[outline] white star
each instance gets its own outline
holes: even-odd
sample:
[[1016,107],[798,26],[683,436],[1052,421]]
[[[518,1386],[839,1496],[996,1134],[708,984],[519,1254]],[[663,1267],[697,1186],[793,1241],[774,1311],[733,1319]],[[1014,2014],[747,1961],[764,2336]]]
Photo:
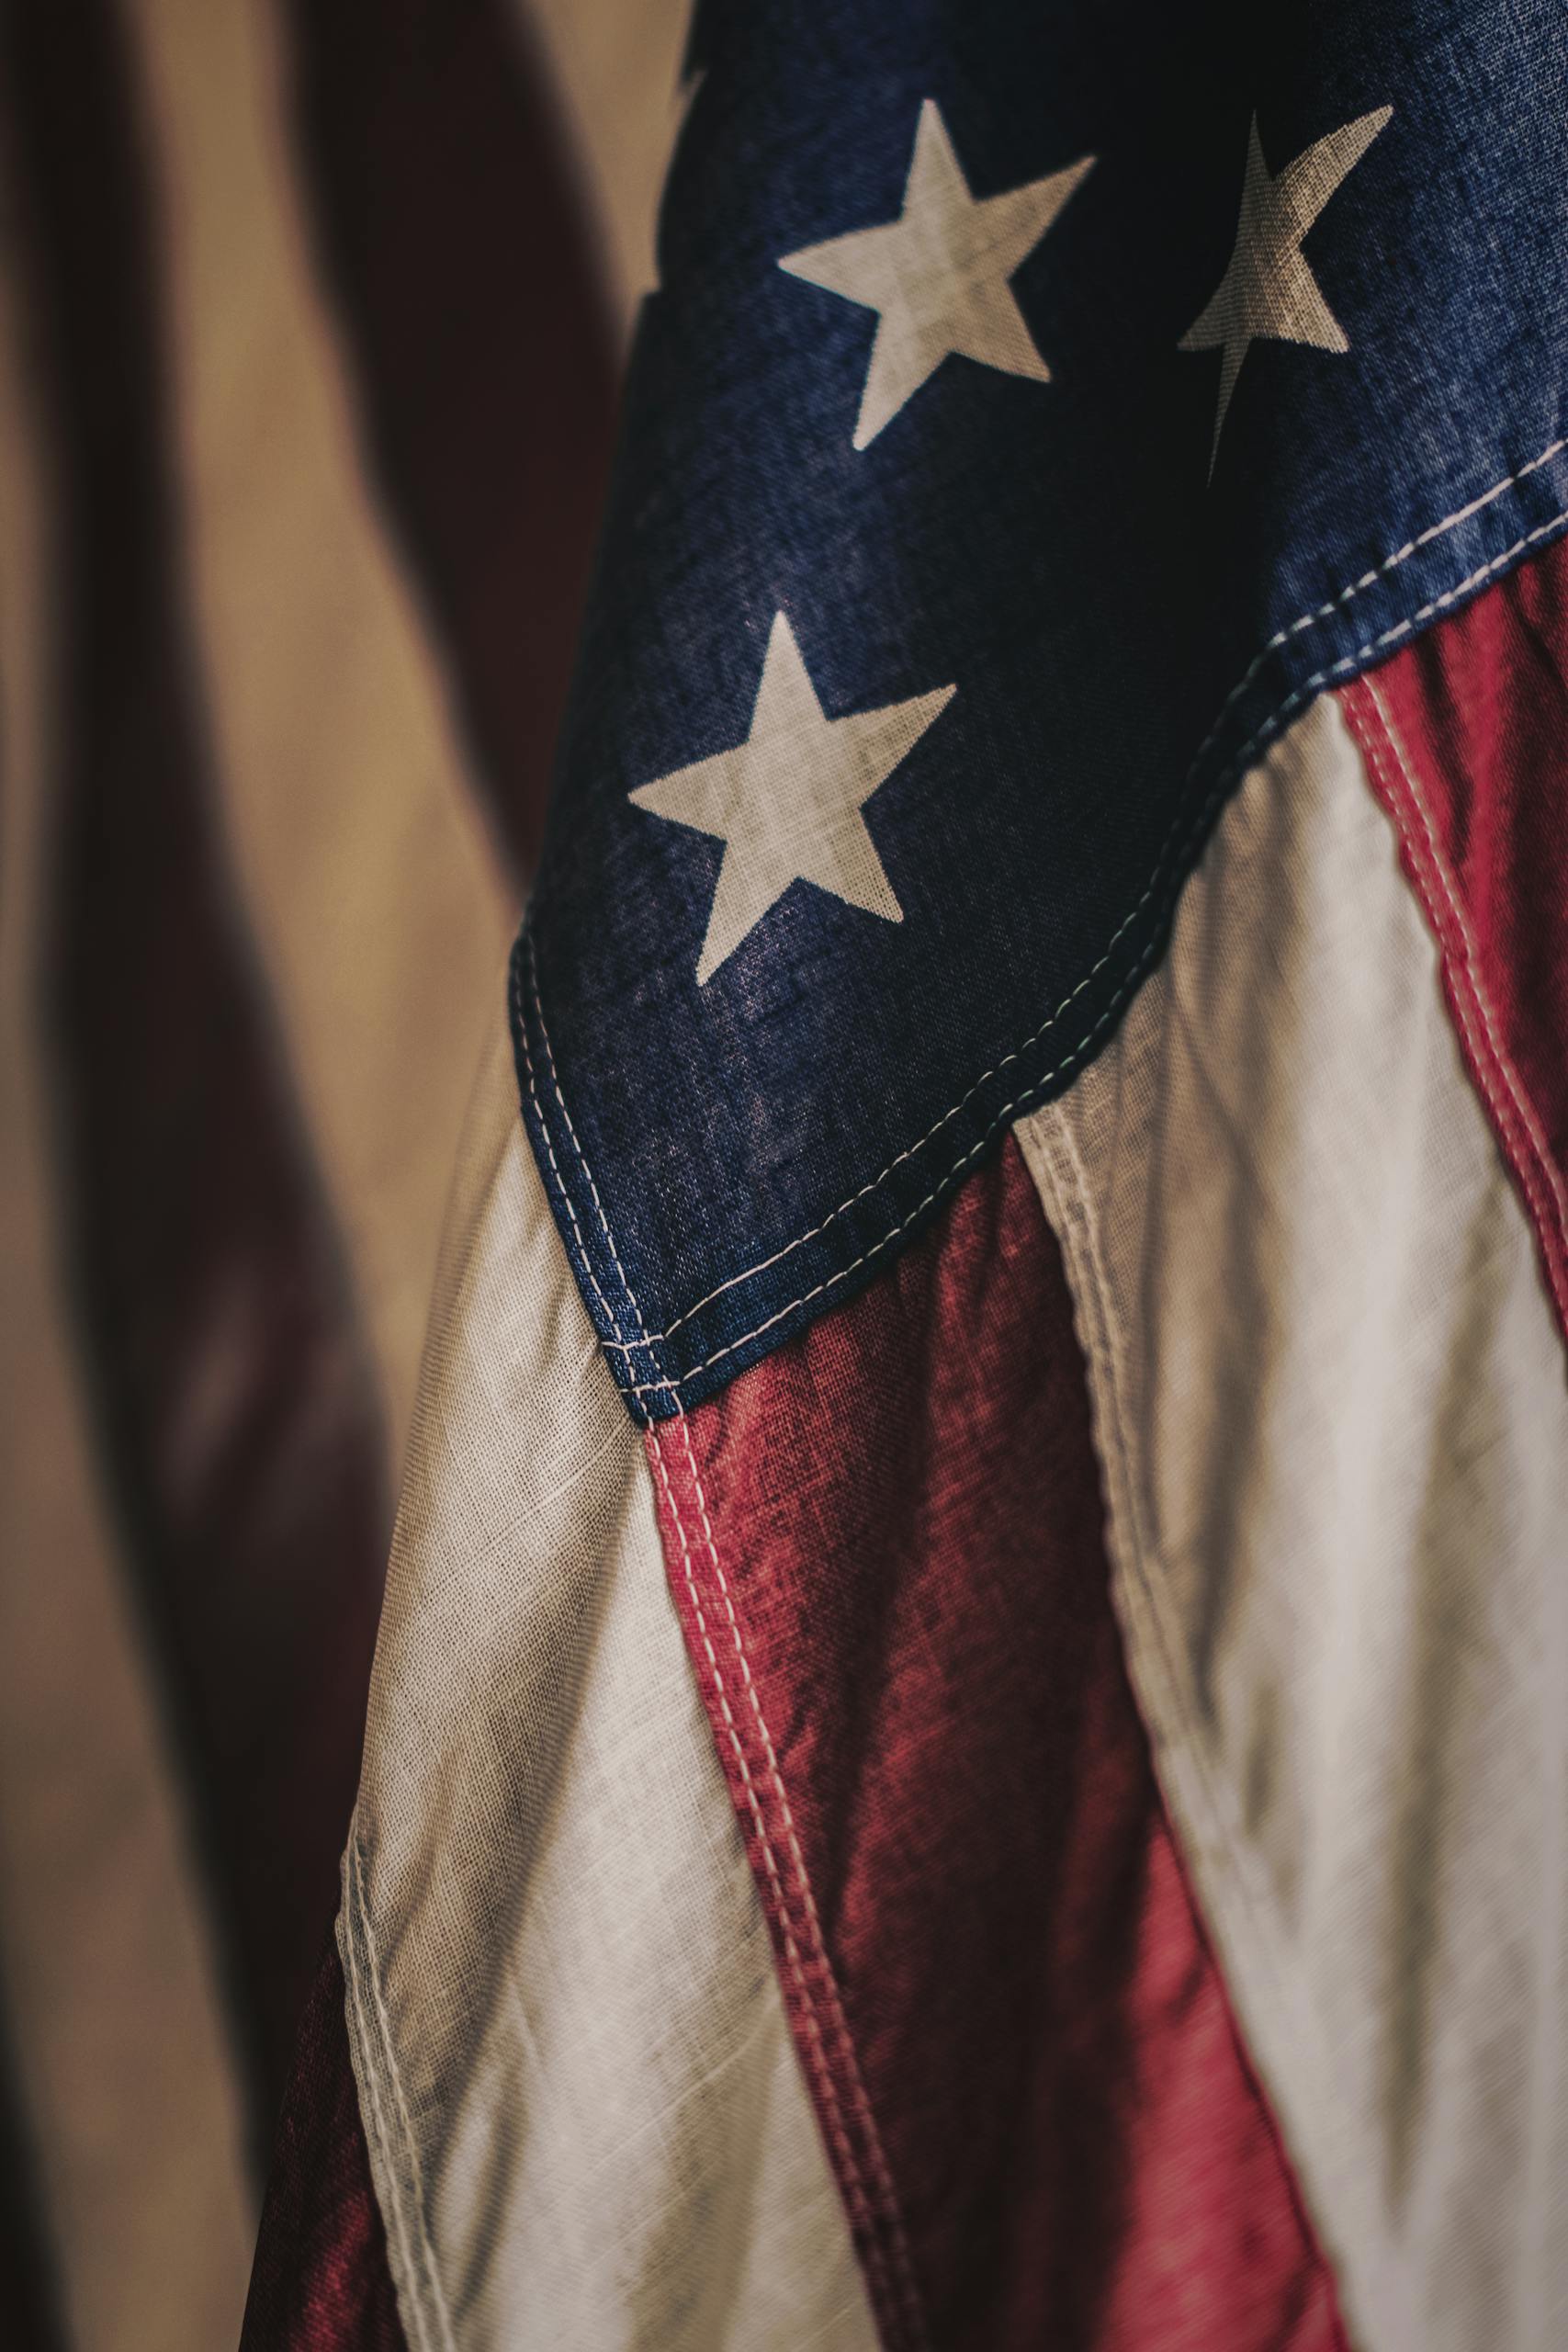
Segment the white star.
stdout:
[[829,239],[780,258],[782,269],[880,313],[852,446],[863,450],[952,352],[1001,370],[1044,383],[1051,372],[1033,342],[1008,281],[1051,225],[1094,161],[1092,156],[1001,195],[974,199],[934,100],[921,107],[902,214],[897,220]]
[[704,984],[798,877],[893,922],[903,915],[860,810],[953,696],[953,685],[874,710],[829,719],[821,707],[787,619],[781,610],[773,622],[749,735],[742,744],[670,773],[631,792],[629,798],[656,815],[723,840],[726,847],[695,977]]
[[1385,105],[1317,140],[1273,177],[1263,158],[1255,116],[1251,125],[1239,222],[1232,258],[1213,297],[1179,343],[1184,352],[1223,347],[1219,399],[1210,458],[1212,478],[1221,433],[1238,374],[1252,339],[1267,336],[1342,354],[1350,347],[1301,249],[1303,240],[1337,190],[1389,120],[1393,110]]

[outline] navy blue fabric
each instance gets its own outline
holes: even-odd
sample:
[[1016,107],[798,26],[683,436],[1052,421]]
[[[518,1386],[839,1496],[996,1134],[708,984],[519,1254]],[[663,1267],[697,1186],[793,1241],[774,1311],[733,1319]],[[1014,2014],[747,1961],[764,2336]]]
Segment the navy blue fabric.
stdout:
[[[590,1311],[639,1418],[690,1405],[877,1272],[1021,1112],[1064,1088],[1099,1049],[1161,950],[1180,884],[1235,778],[1314,694],[1365,667],[1561,529],[1568,499],[1560,414],[1568,332],[1568,11],[1556,0],[1322,0],[1291,10],[1131,5],[1133,0],[708,0],[693,34],[700,83],[665,197],[660,291],[643,305],[611,503],[538,876],[513,973],[523,1111]],[[830,717],[956,684],[955,698],[864,809],[906,920],[895,925],[798,881],[703,987],[694,976],[723,844],[630,804],[633,788],[747,736],[772,617],[783,609]],[[778,269],[783,254],[899,214],[921,100],[935,98],[976,196],[1099,159],[1012,285],[1055,380],[1043,386],[951,356],[863,452],[851,447],[876,315]],[[1275,174],[1314,139],[1385,104],[1393,117],[1307,233],[1304,253],[1351,345],[1343,356],[1269,340],[1251,345],[1207,481],[1221,356],[1177,348],[1222,277],[1235,241],[1251,114]]]

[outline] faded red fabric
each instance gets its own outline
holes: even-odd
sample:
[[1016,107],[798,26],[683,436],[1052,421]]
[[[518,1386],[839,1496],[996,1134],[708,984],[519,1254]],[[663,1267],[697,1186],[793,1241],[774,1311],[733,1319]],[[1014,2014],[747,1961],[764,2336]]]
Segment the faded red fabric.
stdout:
[[693,1413],[649,1434],[672,1586],[775,1939],[784,1995],[887,2343],[1165,2352],[1323,2352],[1344,2345],[1335,2298],[1175,1853],[1113,1620],[1087,1390],[1060,1255],[1012,1142],[959,1193],[936,1229],[852,1304],[813,1326]]
[[1402,858],[1441,950],[1445,988],[1462,1049],[1534,1227],[1547,1283],[1568,1331],[1568,543],[1558,543],[1340,695],[1373,784],[1400,832]]
[[277,2132],[241,2342],[241,2352],[406,2352],[389,2267],[384,2228],[374,2191],[347,2041],[344,1980],[334,1942],[321,1959],[298,2040],[294,2067]]

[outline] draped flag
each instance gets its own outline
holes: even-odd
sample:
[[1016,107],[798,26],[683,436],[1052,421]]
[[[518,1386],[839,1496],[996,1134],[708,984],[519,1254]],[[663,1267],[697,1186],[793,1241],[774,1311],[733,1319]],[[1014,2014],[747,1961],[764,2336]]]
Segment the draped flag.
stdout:
[[357,2108],[320,2053],[301,2073],[253,2305],[253,2346],[385,2342],[434,2346],[834,2345],[1548,2351],[1568,2324],[1568,1534],[1565,662],[1568,27],[1556,8],[1332,6],[1269,17],[1079,6],[708,5],[697,8],[658,261],[629,363],[616,470],[501,1046],[476,1102],[451,1214],[387,1597],[338,1933]]
[[[1568,2335],[1568,19],[1546,0],[1343,0],[1287,13],[984,0],[699,0],[683,52],[647,74],[632,11],[538,13],[578,153],[617,74],[658,88],[648,147],[673,141],[654,252],[614,245],[636,313],[600,545],[579,628],[571,579],[592,471],[592,340],[553,373],[547,337],[587,277],[538,108],[483,12],[288,9],[290,119],[368,459],[528,898],[457,1151],[406,1450],[336,1921],[294,2046],[244,2324],[244,2352],[490,2352],[531,2346],[919,2352],[1552,2352]],[[121,1041],[138,998],[95,988],[93,955],[147,974],[145,857],[112,650],[84,565],[85,711],[70,914],[88,942],[62,981],[73,1165],[90,1170],[138,1148]],[[114,1189],[81,1178],[87,1316],[138,1506],[164,1509],[141,1429],[164,1359],[112,1375],[136,1258]],[[209,1056],[159,1072],[268,1201],[295,1125],[256,1091],[243,1002],[215,996]],[[215,1794],[240,1955],[262,1951],[265,1808],[305,1802],[258,1770],[259,1729]],[[419,886],[378,946],[398,976],[380,1035],[403,1114],[456,1047],[444,999],[416,1022]],[[198,1725],[222,1713],[195,1617],[213,1541],[203,1513],[167,1552],[174,1657]],[[265,1279],[175,1427],[195,1461],[224,1376],[269,1377]],[[324,1677],[328,1610],[367,1511],[320,1523],[292,1635]],[[155,741],[197,744],[186,670],[165,658]],[[87,473],[106,448],[83,368],[64,373]],[[329,1451],[352,1498],[366,1441],[345,1402]],[[526,789],[555,739],[547,820]]]
[[[616,362],[614,292],[575,181],[590,152],[555,92],[593,90],[551,20],[493,5],[321,13],[262,0],[52,0],[0,20],[0,2342],[31,2352],[211,2352],[239,2338],[264,2177],[301,2015],[335,1909],[384,1566],[442,1216],[479,1042],[499,1017],[506,947],[533,854],[607,458]],[[683,27],[664,9],[668,69],[643,111],[620,91],[610,112],[627,152],[660,140]],[[606,225],[640,209],[635,154],[583,186]],[[367,200],[397,243],[394,271],[362,232]]]

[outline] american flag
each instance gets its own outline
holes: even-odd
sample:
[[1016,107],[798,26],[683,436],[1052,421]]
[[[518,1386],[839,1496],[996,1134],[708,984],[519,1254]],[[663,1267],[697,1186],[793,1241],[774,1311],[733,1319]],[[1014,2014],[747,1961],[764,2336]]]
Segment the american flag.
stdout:
[[299,2019],[335,1913],[384,1570],[444,1208],[475,1062],[502,1014],[505,953],[532,859],[609,455],[615,389],[679,82],[683,7],[295,7],[267,0],[48,0],[0,12],[0,2338],[29,2352],[206,2352],[238,2341],[265,2177]]
[[[75,1],[12,27],[20,337],[10,442],[38,459],[55,645],[12,617],[52,761],[40,970],[51,1114],[22,1170],[76,1296],[78,1408],[188,1775],[181,1901],[206,1922],[208,2041],[244,2032],[254,2103],[216,2058],[162,2202],[177,2294],[243,2232],[243,2121],[283,2102],[243,2329],[245,2352],[498,2352],[501,2346],[1549,2352],[1568,2338],[1568,845],[1567,21],[1547,0],[1179,12],[1094,0],[701,0],[690,28],[608,6],[499,16]],[[0,1921],[46,2028],[54,1968],[115,1959],[85,1880],[72,1922]],[[17,2030],[20,2114],[50,2116],[82,2048]],[[633,323],[597,557],[584,568],[615,378],[600,284]],[[236,220],[277,245],[235,297]],[[397,1460],[401,1495],[380,1595],[381,1500]],[[503,988],[509,874],[528,892]]]

